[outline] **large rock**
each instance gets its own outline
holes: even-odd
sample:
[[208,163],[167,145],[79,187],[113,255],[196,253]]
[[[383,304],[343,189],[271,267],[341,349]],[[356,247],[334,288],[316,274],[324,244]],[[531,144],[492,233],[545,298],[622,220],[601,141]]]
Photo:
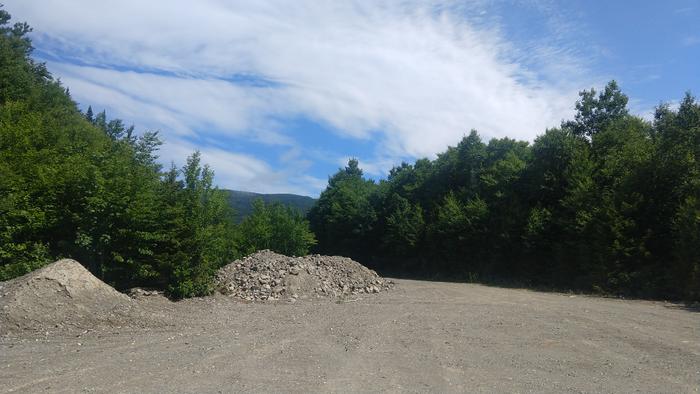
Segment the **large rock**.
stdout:
[[349,258],[334,256],[313,255],[302,257],[290,257],[264,250],[222,267],[217,273],[215,282],[217,288],[221,293],[247,300],[272,300],[306,298],[340,297],[363,293],[377,293],[391,288],[393,283],[382,278],[374,271]]

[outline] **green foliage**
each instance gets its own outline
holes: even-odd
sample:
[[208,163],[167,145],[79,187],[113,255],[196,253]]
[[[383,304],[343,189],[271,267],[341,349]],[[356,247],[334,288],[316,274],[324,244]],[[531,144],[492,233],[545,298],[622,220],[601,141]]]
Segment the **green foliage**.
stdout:
[[320,250],[324,252],[333,251],[344,255],[356,257],[362,256],[366,248],[365,243],[372,233],[376,220],[376,214],[370,201],[371,194],[376,186],[373,181],[364,179],[357,160],[351,159],[346,168],[340,170],[330,178],[328,187],[321,195],[318,201],[309,214],[311,229],[319,237]]
[[444,268],[448,270],[465,270],[471,273],[476,266],[480,265],[480,261],[483,256],[483,242],[485,238],[486,222],[489,209],[485,201],[479,198],[469,199],[465,201],[458,199],[454,193],[448,193],[440,204],[436,207],[433,221],[430,227],[430,236],[432,246],[436,248],[436,252],[442,257],[443,261],[452,265]]
[[30,30],[26,24],[9,25],[9,14],[0,8],[0,281],[26,273],[60,257],[74,257],[99,277],[121,288],[139,285],[163,288],[176,297],[207,294],[214,270],[240,254],[237,231],[225,194],[213,187],[213,171],[200,164],[199,153],[192,154],[183,169],[164,172],[156,162],[156,153],[161,142],[156,132],[135,135],[133,126],[127,128],[121,120],[108,120],[104,111],[95,116],[91,107],[84,116],[61,85],[52,79],[44,66],[31,61],[31,43],[26,35]]
[[626,106],[628,101],[628,97],[622,93],[615,81],[613,79],[597,97],[595,89],[588,91],[583,91],[579,93],[581,98],[576,104],[577,111],[574,121],[565,122],[564,126],[571,129],[575,135],[591,137],[600,131],[605,130],[612,123],[629,115]]
[[160,278],[167,278],[166,287],[174,297],[188,297],[208,294],[211,290],[210,280],[216,270],[234,258],[239,256],[239,244],[232,212],[226,199],[226,193],[213,187],[213,173],[208,166],[202,166],[200,152],[195,152],[179,172],[174,166],[165,174],[161,189],[161,195],[168,196],[161,203],[159,210],[162,214],[165,226],[156,235],[160,245],[154,252],[154,265],[141,270],[146,274],[156,272]]
[[700,106],[689,93],[676,111],[665,105],[658,107],[653,124],[629,114],[626,105],[628,100],[613,80],[600,94],[593,90],[581,92],[574,120],[563,123],[561,128],[547,130],[531,144],[506,138],[483,142],[474,130],[434,160],[421,159],[413,165],[405,163],[391,170],[387,179],[376,184],[364,179],[355,161],[333,176],[310,215],[313,228],[319,235],[319,250],[364,258],[378,268],[392,271],[414,269],[418,274],[507,279],[527,283],[643,297],[700,299]]
[[383,241],[386,248],[395,255],[400,256],[410,255],[414,252],[417,246],[422,242],[425,230],[425,225],[422,208],[418,205],[410,203],[407,199],[402,197],[397,194],[393,194],[391,198],[389,212],[386,218],[386,228]]
[[379,184],[364,177],[356,159],[329,178],[328,186],[305,218],[296,210],[277,204],[254,203],[253,213],[236,227],[226,192],[213,187],[213,173],[195,152],[184,167],[164,170],[157,163],[157,150],[161,142],[156,132],[136,134],[133,127],[90,108],[83,115],[59,82],[54,81],[44,65],[32,61],[28,24],[10,24],[10,15],[0,8],[0,281],[21,275],[60,257],[75,257],[98,276],[118,287],[151,286],[166,289],[174,298],[208,294],[214,270],[242,254],[265,248],[292,255],[305,254],[318,237],[317,251],[364,259],[378,268],[452,274],[460,277],[513,279],[521,282],[646,297],[700,299],[700,106],[688,92],[676,111],[667,105],[659,106],[651,123],[628,114],[626,97],[612,80],[600,94],[593,90],[581,92],[574,118],[538,137],[532,144],[505,138],[483,142],[475,130],[433,160],[423,159],[396,167]]
[[669,290],[682,295],[684,290],[690,298],[696,299],[700,299],[700,199],[696,196],[690,196],[682,204],[676,215],[673,219],[672,228],[675,235],[675,243],[673,251],[673,264],[669,273],[670,279],[677,287]]
[[315,236],[309,229],[309,223],[299,211],[291,207],[278,203],[266,204],[260,199],[253,202],[253,212],[240,225],[242,246],[246,254],[265,249],[269,249],[282,254],[293,256],[299,256],[306,255],[311,247],[316,244]]

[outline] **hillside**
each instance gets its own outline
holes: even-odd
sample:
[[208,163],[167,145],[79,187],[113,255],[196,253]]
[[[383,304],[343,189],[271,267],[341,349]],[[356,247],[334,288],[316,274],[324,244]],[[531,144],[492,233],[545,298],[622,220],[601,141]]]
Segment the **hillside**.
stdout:
[[297,209],[306,214],[314,204],[316,200],[310,197],[292,194],[264,194],[251,192],[232,190],[224,190],[230,205],[235,210],[236,218],[236,222],[241,222],[243,218],[249,215],[252,211],[253,202],[257,199],[262,199],[266,204],[277,203],[290,206]]

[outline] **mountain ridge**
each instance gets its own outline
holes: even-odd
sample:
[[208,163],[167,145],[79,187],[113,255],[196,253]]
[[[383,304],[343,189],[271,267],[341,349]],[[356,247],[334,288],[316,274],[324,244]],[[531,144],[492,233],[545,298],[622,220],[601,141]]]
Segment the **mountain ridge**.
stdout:
[[236,222],[241,222],[244,218],[252,213],[254,200],[261,199],[265,204],[280,203],[298,209],[304,214],[309,211],[316,201],[313,197],[306,196],[289,193],[261,193],[246,191],[222,189],[226,193],[229,204],[235,211],[235,218]]

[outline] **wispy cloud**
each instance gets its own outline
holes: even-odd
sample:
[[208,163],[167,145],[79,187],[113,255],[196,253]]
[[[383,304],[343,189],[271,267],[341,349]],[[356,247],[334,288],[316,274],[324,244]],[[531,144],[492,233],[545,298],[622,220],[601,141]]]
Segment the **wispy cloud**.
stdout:
[[691,35],[683,38],[682,42],[683,46],[694,46],[700,44],[700,36]]
[[292,193],[304,195],[314,195],[325,186],[327,180],[307,175],[301,175],[308,165],[302,161],[280,170],[273,168],[264,161],[247,154],[208,146],[202,147],[185,140],[175,139],[165,146],[161,153],[161,159],[166,162],[173,162],[180,166],[184,163],[184,159],[195,150],[199,150],[202,155],[202,160],[215,170],[217,180],[220,185],[232,185],[241,190],[253,190],[263,193]]
[[[114,109],[119,116],[144,127],[163,130],[170,144],[201,148],[217,172],[217,180],[226,187],[317,192],[320,182],[303,189],[308,176],[299,171],[309,166],[301,152],[315,148],[302,145],[284,129],[284,118],[302,117],[327,125],[327,130],[345,138],[371,140],[378,145],[370,172],[385,172],[398,158],[432,156],[458,141],[467,129],[477,128],[485,138],[507,136],[529,139],[571,114],[571,105],[586,76],[575,55],[565,47],[533,43],[527,51],[518,51],[503,37],[497,25],[484,22],[483,3],[402,1],[348,2],[305,0],[291,2],[266,0],[251,2],[204,1],[193,3],[185,0],[149,1],[126,0],[99,6],[89,0],[6,1],[8,10],[36,27],[36,44],[50,57],[49,68],[62,78],[78,101]],[[262,160],[195,143],[219,136],[231,137],[290,147],[282,159],[298,173],[276,170]],[[234,160],[241,160],[240,166],[231,167]]]
[[674,9],[674,13],[679,14],[691,14],[695,9],[695,7],[684,7],[680,8]]

